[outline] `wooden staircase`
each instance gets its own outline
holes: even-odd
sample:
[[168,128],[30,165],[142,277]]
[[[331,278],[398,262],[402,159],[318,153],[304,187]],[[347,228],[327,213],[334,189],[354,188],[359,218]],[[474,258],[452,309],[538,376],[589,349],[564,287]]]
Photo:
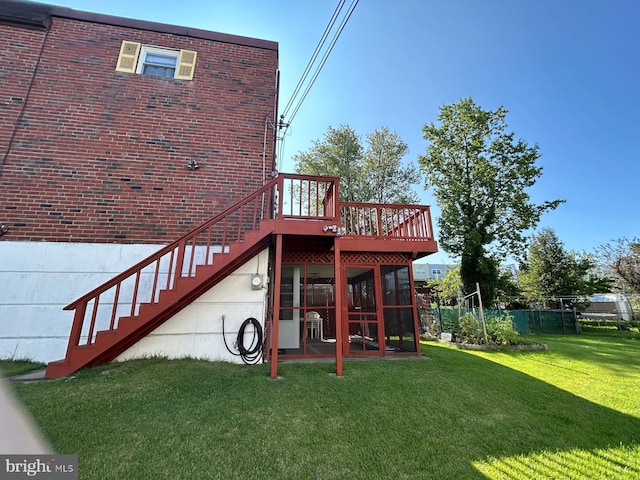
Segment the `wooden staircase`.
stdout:
[[276,178],[258,190],[167,246],[68,305],[64,310],[76,310],[65,358],[47,365],[45,378],[56,378],[69,375],[81,368],[111,361],[174,315],[269,245],[275,222],[270,218],[275,194],[283,184]]
[[[111,361],[195,300],[261,251],[271,245],[274,236],[286,236],[290,238],[340,237],[341,250],[353,252],[399,252],[409,254],[414,258],[438,251],[432,232],[429,206],[338,202],[339,179],[335,177],[289,174],[282,173],[251,194],[170,244],[66,306],[64,310],[75,310],[73,322],[65,358],[48,364],[44,377],[55,378],[69,375],[81,368]],[[279,296],[278,285],[272,295]]]

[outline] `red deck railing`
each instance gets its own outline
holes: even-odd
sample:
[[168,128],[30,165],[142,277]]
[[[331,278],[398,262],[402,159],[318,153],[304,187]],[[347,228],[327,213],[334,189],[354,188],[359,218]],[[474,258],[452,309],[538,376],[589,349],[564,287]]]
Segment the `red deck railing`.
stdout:
[[281,186],[279,190],[282,194],[279,199],[279,206],[278,211],[282,213],[282,218],[293,219],[312,219],[335,221],[338,180],[338,177],[325,177],[290,174],[281,175]]
[[94,344],[97,331],[117,329],[119,318],[136,316],[142,303],[158,304],[160,292],[175,290],[180,279],[194,277],[198,266],[212,264],[215,255],[228,253],[231,243],[243,241],[247,232],[258,230],[262,220],[274,219],[289,220],[320,220],[337,224],[341,234],[349,236],[367,236],[392,239],[433,239],[429,207],[409,205],[387,205],[345,202],[338,202],[338,178],[290,174],[281,174],[248,196],[165,247],[66,306],[64,310],[75,310],[74,318],[67,353],[67,358],[74,347]]
[[142,303],[157,303],[161,291],[174,291],[180,279],[195,276],[196,266],[211,265],[215,255],[228,253],[230,244],[243,241],[246,232],[257,230],[261,221],[274,218],[321,219],[333,218],[337,196],[337,179],[330,177],[316,177],[297,175],[280,175],[253,193],[184,235],[180,238],[66,306],[64,310],[75,310],[74,318],[67,351],[67,357],[74,347],[93,344],[98,330],[116,330],[119,318],[136,316]]
[[343,234],[349,236],[366,236],[373,237],[412,240],[416,239],[423,240],[433,240],[433,233],[431,221],[430,210],[429,206],[390,204],[375,204],[352,202],[340,202],[340,222],[343,228]]

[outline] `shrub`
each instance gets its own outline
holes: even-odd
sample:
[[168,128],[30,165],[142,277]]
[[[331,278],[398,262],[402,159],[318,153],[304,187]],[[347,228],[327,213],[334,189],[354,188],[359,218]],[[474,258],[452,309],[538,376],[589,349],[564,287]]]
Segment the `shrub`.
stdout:
[[482,335],[480,322],[470,313],[466,313],[460,317],[458,321],[458,329],[457,334],[458,340],[470,343],[482,343]]
[[481,321],[470,313],[466,313],[457,319],[457,327],[453,332],[455,333],[456,341],[463,343],[478,344],[517,345],[521,343],[518,334],[513,325],[513,317],[509,315],[503,316],[491,316],[486,321],[486,330],[487,336],[486,341]]
[[456,309],[447,308],[449,309],[441,309],[440,316],[441,314],[442,332],[448,332],[457,335],[459,328],[459,322],[458,313]]
[[515,345],[519,343],[518,334],[513,325],[513,317],[509,315],[504,316],[493,316],[488,318],[487,323],[487,333],[491,341],[500,345]]

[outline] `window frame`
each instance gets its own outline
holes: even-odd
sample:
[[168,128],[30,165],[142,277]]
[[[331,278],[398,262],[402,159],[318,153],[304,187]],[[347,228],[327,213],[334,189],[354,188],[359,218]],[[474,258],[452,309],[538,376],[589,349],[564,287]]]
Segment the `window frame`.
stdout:
[[[154,76],[162,78],[171,78],[175,79],[177,74],[180,57],[180,51],[160,47],[145,45],[141,45],[136,68],[136,73],[144,75]],[[146,63],[147,55],[152,54],[167,57],[171,57],[175,60],[175,64],[173,67],[173,75],[171,76],[156,75],[144,72],[145,66],[150,65],[161,67],[170,68],[164,65]]]
[[[128,40],[123,40],[121,46],[115,69],[118,72],[147,75],[159,78],[171,78],[177,80],[186,80],[190,81],[194,80],[194,76],[198,52],[194,50],[176,49],[141,44],[141,43]],[[147,60],[147,54],[154,54],[169,57],[175,57],[175,63],[172,76],[158,75],[144,72],[146,66],[151,64]],[[171,66],[156,64],[159,67],[166,67],[171,68]]]

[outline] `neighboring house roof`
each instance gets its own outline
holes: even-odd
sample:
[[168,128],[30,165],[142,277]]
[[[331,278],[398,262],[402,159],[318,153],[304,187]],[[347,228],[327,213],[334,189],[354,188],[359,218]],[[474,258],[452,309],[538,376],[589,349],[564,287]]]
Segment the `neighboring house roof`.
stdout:
[[3,0],[0,4],[0,24],[7,24],[37,29],[49,29],[51,17],[59,17],[131,28],[185,36],[272,50],[278,50],[278,42],[185,27],[126,18],[75,10],[69,8],[21,0]]

